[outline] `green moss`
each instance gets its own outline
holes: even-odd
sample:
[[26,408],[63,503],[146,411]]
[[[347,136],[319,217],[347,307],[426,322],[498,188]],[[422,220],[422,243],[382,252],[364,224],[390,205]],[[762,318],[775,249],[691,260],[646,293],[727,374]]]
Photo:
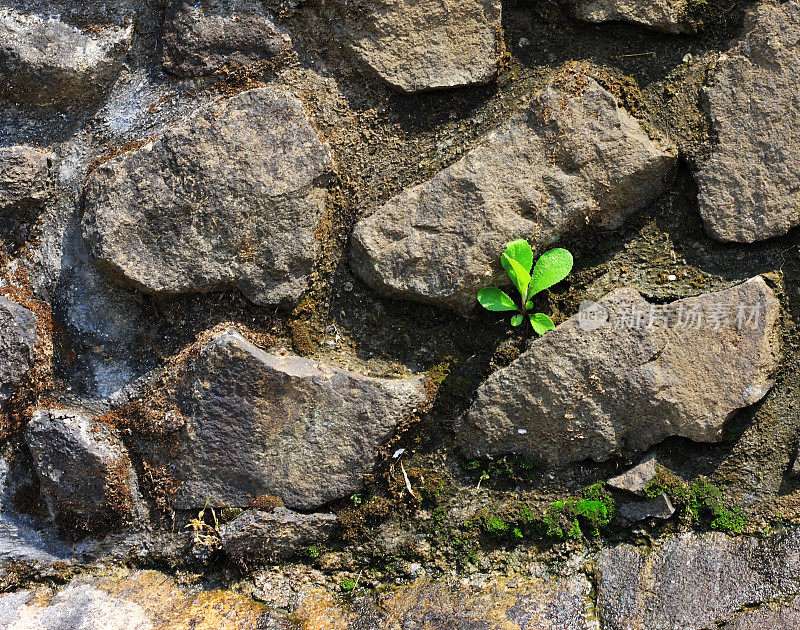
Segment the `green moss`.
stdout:
[[645,489],[647,497],[656,497],[663,493],[667,494],[689,523],[714,530],[730,533],[741,533],[747,522],[747,518],[739,507],[727,506],[721,489],[702,476],[692,483],[688,484],[660,466],[655,477]]
[[501,518],[497,516],[491,516],[484,521],[484,528],[487,533],[492,536],[499,537],[504,536],[509,530],[509,525]]
[[585,535],[598,536],[602,529],[606,528],[613,519],[616,513],[616,505],[614,500],[606,490],[602,482],[586,488],[583,493],[583,498],[572,498],[554,502],[549,506],[543,519],[547,535],[553,538],[562,539],[572,538],[577,539]]
[[529,458],[513,456],[508,455],[495,460],[472,460],[466,463],[464,467],[474,475],[477,480],[493,480],[516,483],[532,481],[536,468],[534,461]]
[[354,590],[356,586],[356,582],[351,578],[344,578],[340,583],[340,589],[344,592],[350,592]]

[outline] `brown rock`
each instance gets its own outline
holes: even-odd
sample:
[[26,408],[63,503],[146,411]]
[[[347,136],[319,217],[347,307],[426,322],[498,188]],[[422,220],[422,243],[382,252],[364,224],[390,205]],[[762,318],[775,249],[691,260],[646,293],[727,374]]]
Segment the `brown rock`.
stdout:
[[712,124],[711,156],[696,172],[699,208],[708,232],[722,241],[753,242],[784,234],[800,223],[800,125],[800,104],[797,99],[797,87],[800,82],[800,2],[792,0],[784,3],[766,2],[757,4],[746,16],[743,36],[731,49],[721,55],[705,91]]
[[549,465],[561,465],[589,458],[600,462],[624,450],[643,451],[672,435],[703,442],[721,441],[723,425],[733,413],[762,399],[775,382],[770,378],[779,365],[778,301],[762,278],[757,277],[735,287],[655,307],[632,289],[617,289],[592,306],[603,310],[606,319],[584,319],[581,313],[532,343],[530,348],[509,366],[496,372],[479,388],[475,402],[457,428],[461,447],[469,457],[497,456],[514,452]]
[[507,242],[525,236],[539,252],[573,230],[597,223],[610,227],[619,226],[628,215],[654,201],[672,181],[676,156],[674,149],[650,139],[637,122],[619,106],[615,98],[593,80],[579,73],[557,78],[534,97],[529,109],[486,137],[480,146],[427,182],[404,191],[355,225],[352,241],[352,268],[368,285],[383,295],[438,305],[467,313],[475,307],[478,289],[505,280],[498,260]]

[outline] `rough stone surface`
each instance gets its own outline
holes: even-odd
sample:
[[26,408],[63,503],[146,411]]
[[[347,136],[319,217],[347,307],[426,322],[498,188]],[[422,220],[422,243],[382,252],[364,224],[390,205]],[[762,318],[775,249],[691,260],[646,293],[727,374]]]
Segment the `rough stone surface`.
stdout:
[[662,494],[648,501],[624,504],[620,507],[619,512],[621,516],[629,521],[636,522],[650,518],[654,518],[664,520],[668,519],[674,514],[675,509],[669,498],[666,494]]
[[32,366],[34,350],[37,338],[35,316],[31,311],[5,298],[0,295],[0,410],[18,387],[24,376]]
[[722,241],[753,242],[784,234],[800,222],[800,147],[796,140],[800,132],[800,104],[797,87],[800,82],[800,2],[793,0],[785,3],[760,3],[746,15],[744,36],[731,50],[721,55],[705,92],[712,122],[711,156],[696,172],[699,207],[708,232]]
[[90,253],[102,270],[146,292],[161,294],[201,292],[236,287],[257,304],[294,305],[302,293],[318,247],[314,233],[325,206],[326,189],[322,185],[331,168],[330,152],[311,126],[301,103],[288,93],[269,87],[250,90],[197,111],[193,117],[172,127],[139,150],[108,161],[93,172],[87,184],[83,230]]
[[64,517],[85,524],[90,528],[108,520],[114,521],[129,516],[133,509],[132,470],[127,452],[123,444],[106,425],[94,421],[79,410],[53,409],[36,411],[26,429],[25,439],[33,457],[36,471],[43,493],[51,500],[54,511]]
[[640,496],[644,496],[646,487],[657,474],[657,463],[654,457],[652,456],[647,458],[641,463],[622,474],[607,480],[607,485],[616,489],[630,492]]
[[118,74],[125,54],[131,42],[132,26],[121,28],[111,26],[85,31],[52,18],[23,14],[8,8],[1,8],[0,13],[0,95],[22,103],[40,106],[53,106],[91,102],[99,98]]
[[795,630],[800,627],[800,597],[789,602],[772,605],[755,610],[749,610],[736,617],[732,622],[721,625],[721,630]]
[[792,476],[796,478],[800,478],[800,446],[798,446],[795,455],[791,471]]
[[264,606],[242,595],[228,591],[194,590],[183,588],[167,575],[153,571],[120,572],[93,576],[89,575],[80,576],[53,594],[49,587],[38,587],[0,595],[0,626],[8,630],[151,630],[162,628],[173,630],[253,630],[289,628],[289,624],[283,625],[281,616],[272,613]]
[[41,206],[47,198],[51,188],[50,173],[50,161],[52,156],[44,151],[25,146],[0,147],[0,212],[19,211],[27,211]]
[[[475,402],[458,428],[461,445],[469,456],[491,456],[515,452],[552,466],[590,458],[600,462],[623,450],[642,451],[672,435],[703,442],[720,442],[724,423],[735,411],[761,400],[774,383],[771,377],[779,362],[778,322],[779,303],[762,278],[757,277],[732,288],[674,302],[656,309],[634,289],[618,289],[531,344],[531,348],[507,367],[497,371],[479,388]],[[596,315],[600,308],[605,318],[586,319],[586,312]]]
[[583,574],[552,578],[516,578],[478,576],[462,580],[447,578],[437,580],[423,579],[378,597],[375,603],[375,618],[370,623],[369,616],[350,627],[386,630],[402,628],[471,628],[491,630],[522,630],[526,629],[559,630],[588,630],[596,627],[591,620],[593,613],[590,597],[591,585]]
[[279,30],[268,15],[263,4],[257,0],[209,0],[199,3],[189,0],[173,0],[167,11],[163,47],[164,69],[181,77],[210,75],[227,63],[243,65],[274,57],[283,49],[292,46],[288,35]]
[[247,506],[253,499],[267,494],[281,497],[288,508],[313,509],[359,490],[363,475],[372,469],[377,459],[377,448],[427,395],[421,379],[388,380],[367,377],[293,355],[272,355],[264,352],[230,329],[207,343],[191,365],[191,376],[176,393],[178,409],[186,419],[186,426],[172,441],[175,445],[155,454],[182,485],[173,499],[176,508],[202,508],[208,498],[213,506]]
[[302,514],[277,506],[273,511],[269,512],[253,509],[247,511],[225,526],[222,532],[223,550],[233,559],[245,566],[252,567],[260,563],[275,563],[296,556],[310,545],[328,542],[337,524],[337,519],[333,514],[325,513]]
[[676,154],[672,149],[651,140],[636,121],[618,105],[614,97],[591,79],[579,74],[556,79],[534,97],[529,110],[489,136],[477,148],[427,182],[402,192],[355,226],[352,242],[352,266],[366,283],[384,295],[430,303],[468,313],[475,306],[478,289],[504,279],[498,260],[507,242],[525,236],[536,250],[541,250],[574,229],[592,222],[612,227],[620,224],[626,216],[654,201],[672,181]]
[[596,561],[599,612],[607,630],[692,630],[712,627],[728,619],[744,606],[771,601],[777,597],[800,592],[800,535],[796,529],[763,538],[734,538],[718,533],[700,535],[684,534],[667,538],[650,551],[626,544],[599,552]]
[[337,0],[341,8],[341,18],[334,27],[358,62],[399,90],[409,92],[487,83],[496,77],[501,35],[501,3],[497,0],[361,0],[353,1]]
[[674,34],[695,32],[696,28],[689,20],[687,14],[688,0],[576,0],[571,11],[576,18],[592,22],[623,21],[640,24],[653,29]]

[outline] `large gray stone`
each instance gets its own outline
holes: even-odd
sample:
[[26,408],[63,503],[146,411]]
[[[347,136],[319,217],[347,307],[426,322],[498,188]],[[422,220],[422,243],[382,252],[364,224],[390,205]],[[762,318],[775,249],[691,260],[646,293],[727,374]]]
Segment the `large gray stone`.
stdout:
[[95,421],[80,411],[69,409],[41,409],[35,412],[25,431],[25,440],[31,452],[42,491],[51,502],[53,510],[73,526],[89,529],[104,525],[115,524],[130,517],[133,509],[133,473],[128,454],[123,444],[107,425]]
[[800,223],[800,125],[800,100],[797,87],[800,83],[800,2],[793,0],[784,3],[766,2],[757,4],[746,16],[744,34],[732,49],[721,55],[705,92],[712,123],[711,155],[696,171],[699,208],[708,232],[722,241],[753,242],[784,234]]
[[173,0],[167,11],[163,41],[164,69],[181,77],[210,75],[229,62],[243,65],[275,57],[282,49],[291,47],[291,39],[272,22],[261,0],[208,0],[198,3],[193,0]]
[[601,551],[596,558],[599,613],[607,630],[697,630],[716,626],[744,607],[800,592],[800,536],[796,529],[766,537],[733,538],[719,533],[678,535],[666,538],[650,551],[627,544]]
[[337,526],[337,520],[335,515],[328,513],[301,514],[282,507],[276,507],[272,512],[250,509],[225,526],[222,531],[222,542],[224,551],[233,559],[245,566],[252,567],[261,563],[276,563],[298,555],[310,545],[328,542]]
[[5,298],[0,295],[0,410],[18,387],[24,376],[30,369],[33,364],[35,345],[37,340],[36,325],[36,318],[31,311]]
[[687,13],[688,5],[688,0],[573,0],[572,13],[576,18],[592,22],[622,21],[636,23],[657,30],[673,34],[684,33],[692,33],[696,31],[696,26],[691,22]]
[[371,378],[297,356],[267,354],[230,328],[207,343],[189,366],[189,379],[176,385],[175,403],[186,420],[185,426],[164,442],[156,441],[149,447],[150,456],[159,465],[166,465],[170,475],[182,484],[172,503],[178,508],[201,508],[208,499],[212,506],[247,506],[253,499],[265,495],[278,495],[289,508],[309,510],[357,491],[362,485],[362,475],[371,471],[377,460],[377,449],[427,396],[421,379],[390,380]]
[[24,14],[8,8],[1,8],[0,13],[0,95],[24,104],[51,106],[91,102],[99,99],[117,75],[131,42],[132,25],[125,28],[109,26],[85,31],[52,18]]
[[586,319],[583,311],[535,341],[515,362],[491,375],[479,389],[474,403],[458,427],[460,445],[469,456],[492,456],[515,452],[549,465],[559,465],[590,458],[598,462],[624,451],[642,451],[672,435],[703,442],[720,442],[724,423],[738,410],[761,400],[775,382],[770,378],[779,365],[778,300],[759,276],[732,288],[659,306],[652,305],[633,289],[616,289],[594,305],[592,312],[602,308],[605,318]]
[[52,187],[50,176],[50,168],[51,154],[36,148],[25,146],[0,147],[0,212],[17,212],[40,208],[48,196]]
[[312,128],[299,99],[272,86],[245,91],[228,100],[205,107],[138,150],[106,162],[92,173],[87,183],[83,231],[91,255],[103,271],[146,292],[160,294],[200,292],[236,287],[256,303],[288,306],[296,303],[304,289],[318,246],[314,233],[325,206],[325,182],[332,165],[329,149]]
[[676,156],[673,149],[650,139],[635,119],[619,107],[614,97],[591,79],[579,74],[558,77],[534,97],[529,109],[487,137],[481,145],[425,183],[406,190],[356,224],[352,240],[352,267],[367,284],[384,295],[439,305],[468,313],[476,304],[477,290],[504,279],[498,260],[507,242],[525,236],[536,250],[543,250],[570,231],[590,223],[617,227],[625,217],[655,200],[672,181]]
[[487,83],[496,77],[501,37],[501,4],[499,0],[337,0],[341,16],[333,24],[345,44],[360,64],[399,90],[409,92]]
[[721,626],[720,630],[797,630],[800,626],[800,596],[790,601],[778,603],[760,608],[747,610],[730,622]]

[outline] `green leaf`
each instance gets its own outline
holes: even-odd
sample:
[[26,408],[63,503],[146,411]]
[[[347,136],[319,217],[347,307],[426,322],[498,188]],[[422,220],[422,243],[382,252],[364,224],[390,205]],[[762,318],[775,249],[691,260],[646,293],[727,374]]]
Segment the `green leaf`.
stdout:
[[498,288],[494,287],[487,287],[479,291],[477,298],[480,304],[489,311],[516,311],[517,307],[513,300],[504,292]]
[[524,239],[518,239],[518,240],[508,243],[505,253],[509,258],[516,261],[529,273],[531,271],[533,263],[533,253],[530,244]]
[[511,323],[513,327],[519,326],[522,322],[523,320],[523,316],[522,314],[518,314],[511,317]]
[[523,302],[527,300],[527,293],[531,278],[530,274],[515,260],[509,257],[504,253],[501,258],[502,263],[513,283],[520,293]]
[[533,308],[533,302],[531,301],[527,301],[525,305],[525,309],[528,311],[532,310]]
[[551,319],[546,315],[542,313],[537,313],[530,316],[530,322],[535,332],[540,335],[544,335],[547,331],[555,329],[555,326]]
[[556,248],[544,253],[538,260],[531,275],[532,277],[529,294],[529,298],[541,291],[554,285],[564,279],[570,272],[573,266],[573,256],[567,249]]

